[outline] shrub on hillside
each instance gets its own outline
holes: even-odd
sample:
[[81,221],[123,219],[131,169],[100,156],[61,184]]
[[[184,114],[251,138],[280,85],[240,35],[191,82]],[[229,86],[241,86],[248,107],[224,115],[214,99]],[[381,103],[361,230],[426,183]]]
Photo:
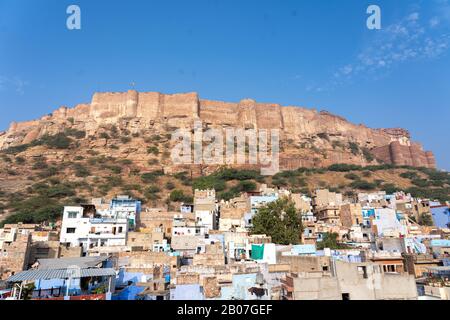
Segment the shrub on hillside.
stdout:
[[367,181],[363,180],[356,180],[358,181],[353,181],[350,185],[351,188],[356,189],[363,190],[367,190],[367,191],[376,189],[376,185]]
[[25,158],[18,156],[15,158],[15,162],[19,165],[24,164],[26,162]]
[[417,173],[418,172],[409,171],[408,172],[404,172],[399,175],[401,177],[407,179],[419,179],[419,177]]
[[157,155],[159,154],[159,150],[158,147],[154,146],[151,146],[147,148],[147,153],[150,154]]
[[360,151],[358,144],[354,142],[349,142],[348,146],[349,146],[351,153],[355,155],[358,155]]
[[126,136],[122,136],[124,137],[120,137],[122,138],[120,139],[123,144],[126,144],[130,142],[131,140],[131,138]]
[[164,175],[164,173],[162,170],[158,170],[156,171],[150,172],[142,174],[141,177],[142,181],[146,183],[148,183],[155,182],[158,178],[160,176]]
[[86,137],[86,132],[84,131],[74,129],[70,128],[66,129],[64,130],[65,135],[73,137],[77,139],[82,139]]
[[173,182],[169,181],[167,183],[166,181],[165,188],[165,189],[169,190],[173,190],[175,188],[175,184]]
[[366,161],[371,162],[374,160],[374,157],[370,150],[367,148],[362,148],[362,152],[364,157],[366,160]]
[[347,173],[349,174],[345,174],[344,176],[346,179],[353,180],[358,180],[360,179],[359,175],[358,175],[354,173]]
[[170,194],[170,198],[169,196],[170,201],[175,202],[184,202],[189,203],[193,201],[192,197],[185,195],[182,190],[173,190]]
[[63,133],[59,133],[55,135],[45,135],[43,136],[38,140],[36,142],[37,145],[44,145],[50,148],[57,149],[67,149],[70,147],[73,140],[67,136]]
[[86,167],[85,168],[82,164],[78,163],[74,163],[73,166],[74,172],[75,170],[75,175],[78,177],[86,177],[92,174],[90,172]]

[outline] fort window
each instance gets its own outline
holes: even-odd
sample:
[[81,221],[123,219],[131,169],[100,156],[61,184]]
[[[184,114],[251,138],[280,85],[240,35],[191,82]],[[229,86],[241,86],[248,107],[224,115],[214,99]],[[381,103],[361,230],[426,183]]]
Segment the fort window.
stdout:
[[76,228],[67,228],[66,231],[66,233],[71,234],[75,233]]

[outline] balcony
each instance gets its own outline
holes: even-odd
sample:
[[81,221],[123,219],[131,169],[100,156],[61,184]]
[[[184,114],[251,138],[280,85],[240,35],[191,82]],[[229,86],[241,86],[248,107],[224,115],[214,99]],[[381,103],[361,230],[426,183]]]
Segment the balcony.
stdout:
[[92,218],[88,221],[92,224],[101,224],[105,223],[112,224],[125,224],[127,223],[127,219],[115,218]]
[[111,232],[96,232],[94,233],[90,233],[88,234],[88,238],[93,239],[107,239],[114,238],[118,239],[125,238],[127,234],[123,233],[115,233],[115,234]]

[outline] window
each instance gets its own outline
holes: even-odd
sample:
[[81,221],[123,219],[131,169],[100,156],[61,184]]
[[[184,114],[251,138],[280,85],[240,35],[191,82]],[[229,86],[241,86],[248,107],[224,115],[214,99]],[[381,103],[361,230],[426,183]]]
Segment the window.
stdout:
[[67,228],[66,231],[66,233],[71,234],[75,233],[76,228]]
[[68,217],[69,219],[73,219],[77,218],[77,212],[73,211],[69,211],[68,213]]
[[350,300],[350,294],[348,293],[342,293],[342,300]]
[[123,227],[119,227],[119,233],[122,233],[123,231]]

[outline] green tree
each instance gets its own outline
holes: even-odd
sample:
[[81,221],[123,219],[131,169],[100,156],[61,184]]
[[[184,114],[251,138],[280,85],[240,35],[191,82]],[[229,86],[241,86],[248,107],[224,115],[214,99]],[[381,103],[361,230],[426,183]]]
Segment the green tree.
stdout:
[[431,214],[423,213],[419,216],[419,220],[418,223],[423,226],[433,226],[433,221],[430,215]]
[[344,249],[347,247],[337,242],[338,234],[336,233],[325,233],[323,237],[322,241],[321,241],[317,243],[317,247],[320,251],[321,250],[325,248],[336,249]]
[[287,245],[288,244],[296,244],[300,243],[301,235],[303,227],[302,226],[300,214],[296,211],[294,203],[287,199],[284,198],[268,204],[264,207],[260,208],[257,213],[253,218],[252,222],[253,226],[251,230],[253,234],[265,234],[271,236],[274,243]]

